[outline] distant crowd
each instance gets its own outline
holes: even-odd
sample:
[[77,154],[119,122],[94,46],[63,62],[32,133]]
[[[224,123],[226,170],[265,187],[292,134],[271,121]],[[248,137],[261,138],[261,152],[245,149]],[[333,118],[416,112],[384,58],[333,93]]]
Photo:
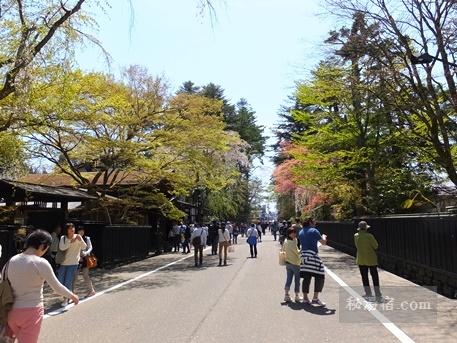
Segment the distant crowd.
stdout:
[[[195,265],[197,267],[202,265],[204,247],[211,246],[211,255],[219,255],[219,266],[227,265],[227,252],[232,249],[231,246],[238,244],[238,236],[244,237],[252,236],[257,238],[261,241],[262,234],[265,235],[266,230],[269,225],[267,221],[257,225],[255,224],[248,225],[244,223],[236,223],[228,221],[224,222],[214,221],[206,225],[198,224],[193,224],[175,223],[168,233],[168,239],[173,252],[179,252],[181,249],[183,254],[189,254],[192,246],[194,247]],[[251,255],[253,258],[257,256],[256,244],[253,244]]]

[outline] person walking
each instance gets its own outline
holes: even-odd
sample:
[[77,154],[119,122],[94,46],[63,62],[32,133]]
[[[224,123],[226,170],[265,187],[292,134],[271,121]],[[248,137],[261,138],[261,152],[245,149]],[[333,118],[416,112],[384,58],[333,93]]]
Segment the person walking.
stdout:
[[[299,233],[299,237],[301,249],[301,256],[300,275],[303,279],[302,287],[304,303],[307,304],[314,304],[323,307],[327,305],[319,299],[319,293],[322,292],[325,280],[325,275],[324,266],[318,254],[318,242],[325,245],[327,242],[326,237],[322,237],[320,233],[315,226],[317,226],[313,218],[307,219],[303,228]],[[311,302],[308,296],[311,280],[314,276],[314,295]]]
[[240,232],[240,229],[238,224],[234,224],[233,231],[233,244],[237,244],[237,238]]
[[369,298],[373,297],[369,281],[368,272],[370,272],[373,282],[376,300],[382,300],[382,295],[380,289],[379,277],[377,268],[378,262],[377,256],[378,242],[372,234],[366,231],[371,227],[364,221],[360,221],[358,225],[358,232],[354,236],[354,242],[357,250],[356,263],[359,267],[360,272],[365,293],[364,297]]
[[61,232],[62,231],[60,225],[57,225],[51,233],[52,241],[49,251],[50,249],[52,259],[55,260],[56,255],[58,251],[59,244]]
[[277,239],[277,235],[279,227],[277,221],[273,221],[275,222],[270,226],[272,234],[273,234],[274,240],[275,242]]
[[257,239],[259,235],[259,233],[256,227],[256,224],[251,224],[251,226],[247,231],[246,235],[247,239],[247,243],[249,244],[250,248],[251,259],[252,258],[257,258]]
[[96,294],[93,284],[90,278],[89,269],[87,265],[87,258],[92,252],[93,248],[90,237],[85,235],[85,229],[81,227],[78,229],[78,233],[83,239],[86,244],[86,248],[80,251],[80,257],[79,270],[82,271],[84,282],[86,286],[87,290],[86,298],[92,296]]
[[229,232],[226,228],[225,225],[221,225],[223,226],[218,230],[219,248],[219,266],[222,266],[222,257],[224,260],[224,266],[228,265],[227,264],[227,253],[228,247],[230,244],[230,236]]
[[261,231],[263,236],[267,235],[266,234],[266,230],[268,226],[268,223],[266,222],[261,222],[260,227],[261,225]]
[[[62,262],[59,267],[58,272],[58,279],[63,285],[69,289],[72,289],[73,282],[79,263],[81,250],[85,250],[87,246],[83,239],[79,234],[75,234],[75,226],[71,223],[67,223],[65,230],[65,235],[61,237],[59,244],[59,250],[63,251],[65,255]],[[68,300],[67,298],[62,302],[62,306],[68,305]]]
[[258,234],[258,238],[259,242],[262,242],[262,229],[260,224],[257,224],[256,227]]
[[78,296],[72,292],[58,281],[49,262],[42,257],[50,247],[52,241],[52,237],[48,232],[40,230],[36,230],[27,237],[25,251],[12,257],[3,269],[3,274],[9,281],[14,294],[14,301],[12,309],[8,314],[7,324],[17,339],[18,343],[37,343],[44,314],[43,295],[43,285],[45,281],[58,294],[64,297],[71,299],[76,306],[79,301]]
[[233,235],[233,227],[232,222],[231,224],[228,220],[225,225],[226,225],[226,230],[228,230],[230,237],[230,244],[232,243]]
[[282,246],[284,242],[286,237],[287,233],[288,226],[286,221],[284,220],[280,226],[279,227],[279,241]]
[[183,244],[182,242],[183,250],[183,254],[187,254],[190,253],[190,245],[191,229],[190,225],[181,224],[181,231],[183,239]]
[[208,234],[209,244],[211,244],[211,255],[217,255],[218,243],[219,243],[218,234],[218,225],[215,220],[209,225]]
[[206,230],[200,225],[198,223],[196,227],[193,231],[191,235],[190,241],[191,241],[194,248],[195,267],[202,266],[203,256],[203,250],[207,243],[207,234]]
[[287,236],[283,246],[286,256],[286,277],[284,302],[290,302],[291,300],[289,293],[293,278],[294,280],[295,302],[301,302],[300,293],[300,252],[297,245],[297,231],[293,228],[289,228],[287,232]]

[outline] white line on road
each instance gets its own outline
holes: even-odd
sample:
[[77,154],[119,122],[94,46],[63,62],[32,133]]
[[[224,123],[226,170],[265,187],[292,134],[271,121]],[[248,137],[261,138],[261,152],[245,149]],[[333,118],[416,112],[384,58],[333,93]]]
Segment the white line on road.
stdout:
[[371,308],[368,312],[389,330],[400,342],[405,343],[414,343],[414,341],[403,331],[399,328],[381,313],[369,303],[354,290],[350,287],[337,275],[326,267],[325,268],[326,272],[341,286],[352,296],[365,308]]
[[[157,272],[160,271],[194,256],[193,253],[189,255],[181,258],[175,261],[169,263],[158,268],[137,276],[133,278],[118,284],[107,289],[96,293],[94,296],[82,300],[78,303],[81,304],[87,302],[105,294],[112,291],[127,285]],[[68,305],[47,313],[44,317],[44,319],[54,316],[58,315],[65,312],[69,309],[75,306],[73,303]],[[209,247],[203,250],[206,251]]]

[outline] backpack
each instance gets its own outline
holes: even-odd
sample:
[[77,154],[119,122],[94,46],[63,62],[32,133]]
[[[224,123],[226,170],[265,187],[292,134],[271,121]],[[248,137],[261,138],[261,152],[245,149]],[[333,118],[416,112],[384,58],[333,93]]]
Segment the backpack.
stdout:
[[191,235],[191,230],[189,226],[188,225],[185,229],[184,237],[187,239],[190,239]]
[[201,234],[198,236],[194,237],[192,241],[192,245],[195,247],[198,247],[202,245],[202,242],[201,237],[203,233],[203,229],[201,229]]

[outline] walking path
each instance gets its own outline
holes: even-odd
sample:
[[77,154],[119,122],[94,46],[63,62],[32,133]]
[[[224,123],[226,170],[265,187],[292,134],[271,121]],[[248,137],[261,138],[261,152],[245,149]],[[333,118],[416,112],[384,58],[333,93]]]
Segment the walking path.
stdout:
[[[321,247],[321,256],[328,269],[322,300],[327,303],[327,308],[319,308],[301,304],[283,304],[284,267],[278,266],[278,245],[268,233],[259,244],[259,259],[247,258],[250,249],[241,238],[234,253],[229,256],[229,266],[217,267],[218,257],[207,256],[209,250],[205,250],[205,258],[202,269],[193,267],[193,255],[169,254],[155,257],[106,272],[100,271],[94,280],[98,291],[110,290],[65,311],[60,310],[55,306],[44,321],[40,341],[48,343],[107,342],[237,342],[374,342],[457,342],[457,301],[445,298],[385,271],[379,272],[386,299],[406,299],[411,303],[405,292],[417,294],[423,299],[438,303],[436,315],[431,311],[424,313],[400,310],[389,311],[388,307],[378,310],[349,310],[349,300],[360,293],[360,277],[353,258],[328,247]],[[343,289],[340,283],[350,285],[351,289]],[[410,324],[404,321],[417,321]]]

